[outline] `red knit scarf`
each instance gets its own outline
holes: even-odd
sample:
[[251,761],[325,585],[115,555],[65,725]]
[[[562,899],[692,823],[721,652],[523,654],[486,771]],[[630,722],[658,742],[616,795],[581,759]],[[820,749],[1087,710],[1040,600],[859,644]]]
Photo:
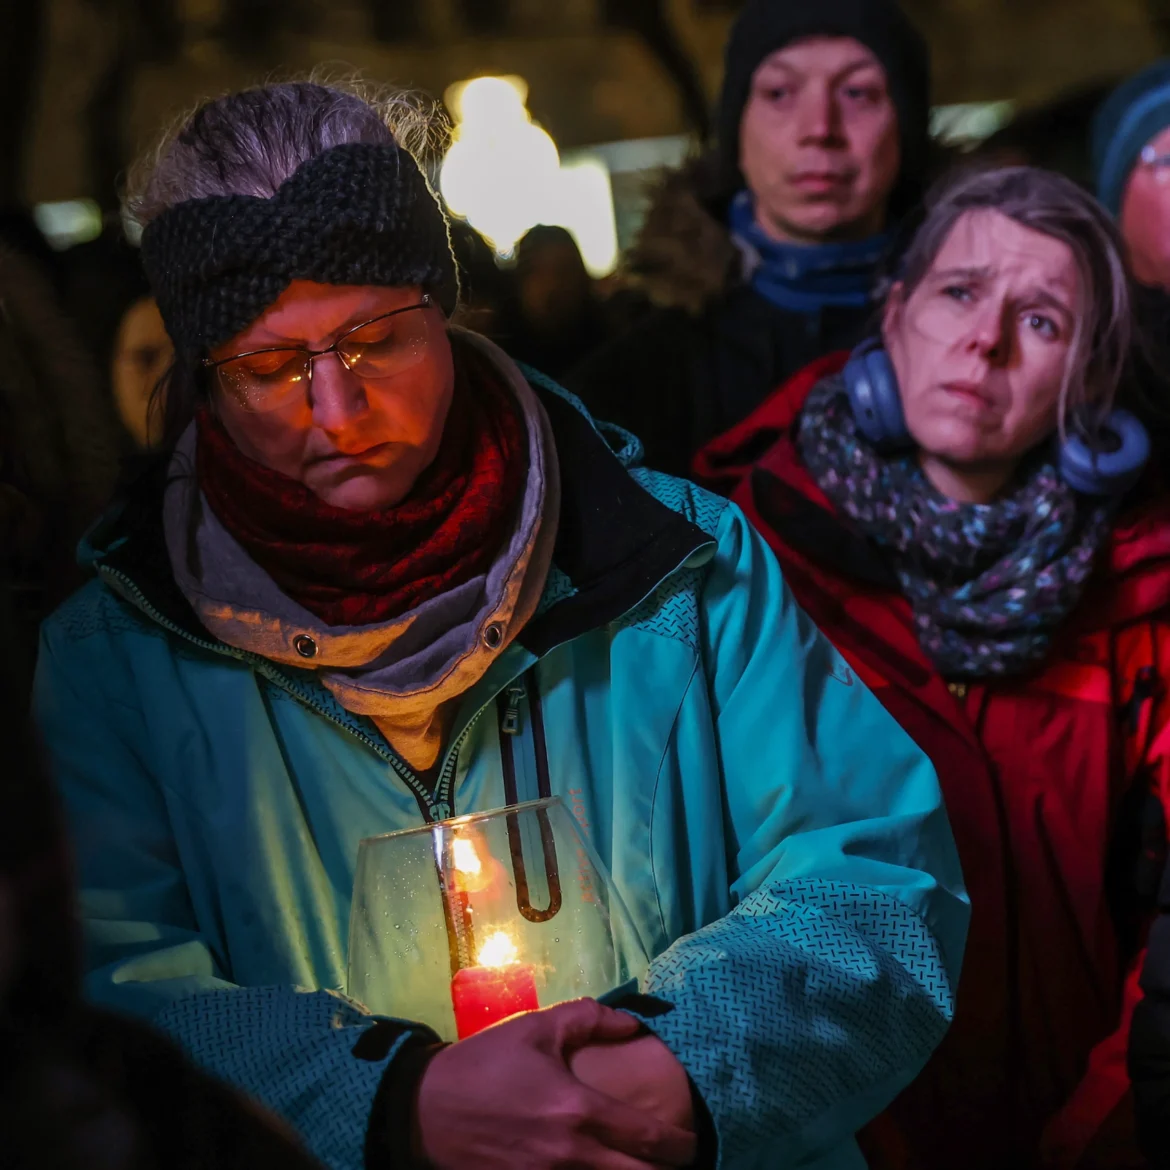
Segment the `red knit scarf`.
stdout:
[[232,536],[287,595],[330,626],[358,626],[386,622],[488,570],[507,539],[527,473],[526,427],[511,393],[488,363],[473,359],[474,385],[464,371],[457,374],[453,399],[439,453],[404,502],[384,510],[363,513],[326,505],[301,483],[252,461],[241,453],[218,420],[207,408],[197,414],[196,477],[209,505]]

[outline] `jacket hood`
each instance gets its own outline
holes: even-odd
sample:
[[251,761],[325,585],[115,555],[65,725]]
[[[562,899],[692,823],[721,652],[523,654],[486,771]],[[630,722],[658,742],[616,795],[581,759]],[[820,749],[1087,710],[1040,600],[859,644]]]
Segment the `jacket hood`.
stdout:
[[[850,355],[838,352],[812,364],[775,391],[750,417],[700,450],[692,467],[696,481],[729,497],[746,484],[760,503],[764,494],[770,494],[772,506],[759,508],[769,522],[780,518],[786,529],[784,538],[797,545],[815,541],[818,551],[833,549],[834,567],[876,585],[895,584],[892,574],[883,571],[868,542],[837,516],[803,464],[792,435],[807,395],[821,380],[839,374]],[[1075,619],[1083,629],[1098,629],[1143,618],[1170,605],[1170,492],[1163,490],[1155,470],[1122,504],[1094,585],[1088,590]],[[783,499],[782,513],[776,513],[776,501]]]
[[731,192],[720,192],[717,179],[717,161],[711,155],[664,173],[652,194],[646,219],[626,258],[627,273],[658,308],[681,309],[695,316],[742,279],[743,257],[724,221]]

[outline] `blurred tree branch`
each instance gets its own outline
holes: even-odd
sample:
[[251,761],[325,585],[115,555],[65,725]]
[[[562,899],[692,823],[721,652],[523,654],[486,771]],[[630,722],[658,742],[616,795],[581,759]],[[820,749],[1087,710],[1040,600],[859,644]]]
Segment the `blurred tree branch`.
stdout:
[[625,29],[635,34],[643,41],[674,83],[680,95],[685,117],[703,141],[708,138],[711,126],[709,104],[697,67],[682,43],[668,16],[664,0],[602,0],[603,21],[610,27]]

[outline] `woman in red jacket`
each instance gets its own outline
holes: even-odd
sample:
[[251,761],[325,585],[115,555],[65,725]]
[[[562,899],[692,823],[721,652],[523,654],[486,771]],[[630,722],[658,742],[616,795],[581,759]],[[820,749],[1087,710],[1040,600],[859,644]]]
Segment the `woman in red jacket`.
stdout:
[[963,177],[935,196],[884,307],[880,336],[854,353],[818,362],[779,390],[752,418],[700,454],[695,471],[741,504],[775,547],[798,600],[937,766],[963,862],[974,911],[955,1024],[927,1070],[868,1135],[871,1165],[923,1168],[1141,1166],[1130,1132],[1124,1049],[1146,926],[1165,849],[1170,657],[1170,507],[1164,497],[1134,502],[1149,443],[1137,419],[1112,407],[1129,345],[1129,287],[1116,234],[1101,209],[1072,183],[1047,172],[1017,168]]

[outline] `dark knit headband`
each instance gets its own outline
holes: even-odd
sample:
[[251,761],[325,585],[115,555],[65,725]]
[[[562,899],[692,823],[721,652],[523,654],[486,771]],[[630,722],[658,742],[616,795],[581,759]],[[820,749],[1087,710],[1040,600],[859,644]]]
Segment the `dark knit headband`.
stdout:
[[301,279],[336,285],[423,286],[450,313],[459,288],[445,218],[412,156],[395,145],[354,144],[336,146],[303,163],[271,198],[238,195],[197,198],[174,205],[149,223],[142,237],[141,257],[167,328],[181,358],[191,360],[237,335],[276,301],[292,280]]

